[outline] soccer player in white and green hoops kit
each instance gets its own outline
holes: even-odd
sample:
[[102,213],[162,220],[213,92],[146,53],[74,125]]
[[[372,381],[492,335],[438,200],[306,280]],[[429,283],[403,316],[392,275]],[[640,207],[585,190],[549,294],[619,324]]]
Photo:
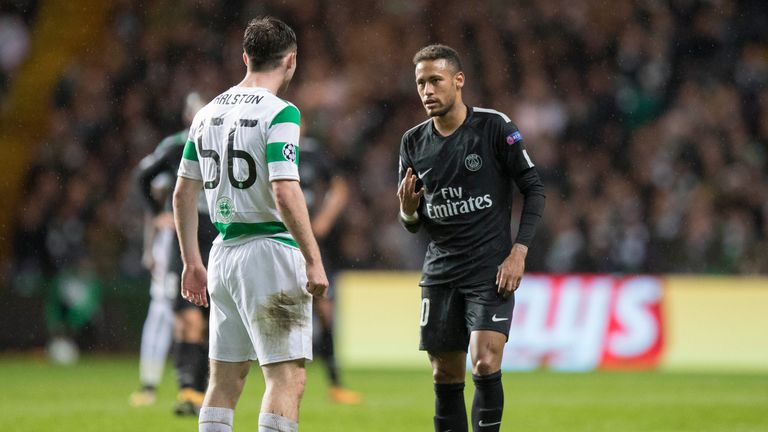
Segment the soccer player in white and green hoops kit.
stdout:
[[[199,432],[232,432],[234,409],[241,393],[252,359],[259,362],[266,382],[258,428],[260,432],[297,431],[299,405],[306,377],[304,363],[312,358],[312,296],[324,296],[328,282],[315,238],[312,233],[305,201],[298,180],[300,112],[294,105],[275,96],[286,88],[296,69],[296,38],[292,29],[277,19],[267,17],[251,21],[245,31],[243,59],[248,69],[244,80],[214,99],[195,115],[180,167],[174,197],[174,215],[183,259],[182,296],[193,303],[207,307],[206,287],[210,295],[210,382],[199,418]],[[197,235],[196,195],[200,188],[204,188],[212,221],[220,232],[211,251],[207,272],[200,256]]]

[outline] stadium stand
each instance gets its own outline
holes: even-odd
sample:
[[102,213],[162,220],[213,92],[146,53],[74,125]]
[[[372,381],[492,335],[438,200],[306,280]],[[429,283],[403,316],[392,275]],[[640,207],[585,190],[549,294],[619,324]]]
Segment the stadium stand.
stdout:
[[[266,13],[282,17],[298,31],[301,68],[288,95],[301,108],[309,135],[320,138],[332,154],[354,166],[351,197],[336,246],[342,268],[418,269],[423,250],[397,223],[396,177],[397,151],[402,132],[425,118],[414,88],[411,55],[427,42],[439,41],[454,46],[466,59],[465,100],[474,105],[499,107],[519,125],[547,186],[548,202],[544,223],[529,256],[529,270],[556,272],[681,272],[743,274],[768,273],[768,14],[761,1],[649,2],[615,1],[608,7],[585,0],[545,0],[512,2],[478,2],[471,8],[459,0],[393,2],[217,1],[183,2],[114,0],[107,25],[93,46],[76,56],[59,76],[43,126],[48,131],[37,142],[25,179],[11,230],[13,274],[48,278],[74,265],[85,265],[103,281],[140,276],[141,206],[131,182],[131,169],[166,135],[183,127],[181,116],[184,97],[192,88],[211,98],[244,75],[239,42],[246,19]],[[33,18],[29,21],[31,32],[39,31]]]

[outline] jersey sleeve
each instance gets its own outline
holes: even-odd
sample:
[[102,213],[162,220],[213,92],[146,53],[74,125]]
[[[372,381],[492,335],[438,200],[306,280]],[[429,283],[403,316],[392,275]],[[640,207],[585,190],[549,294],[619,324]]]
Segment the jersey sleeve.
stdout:
[[535,166],[524,145],[523,136],[515,124],[511,122],[506,122],[501,128],[501,135],[496,142],[496,147],[502,164],[512,177],[516,178],[529,169]]
[[501,129],[502,133],[497,142],[497,149],[502,163],[514,180],[524,199],[518,232],[515,242],[526,246],[530,246],[544,211],[545,201],[544,187],[532,161],[523,143],[522,135],[515,124],[507,121]]
[[[398,169],[398,190],[403,182],[406,172],[409,167],[413,168],[413,165],[407,151],[407,134],[403,136],[401,142]],[[421,225],[421,219],[408,223],[400,216],[400,212],[398,210],[398,219],[406,230],[413,233],[417,232]],[[423,206],[423,200],[422,200],[417,210],[417,214],[420,214]],[[416,186],[417,190],[422,186],[421,181],[417,180]]]
[[298,164],[299,160],[300,113],[294,105],[289,104],[274,116],[268,127],[265,153],[269,176],[269,181],[289,179],[290,180],[299,180]]
[[142,197],[152,213],[156,215],[162,211],[162,204],[157,201],[153,196],[152,191],[152,182],[156,177],[162,173],[168,173],[173,175],[177,164],[182,156],[182,147],[176,144],[166,145],[161,144],[154,152],[142,159],[136,170],[136,178]]
[[180,177],[188,178],[194,180],[203,181],[203,178],[198,157],[198,154],[194,137],[194,133],[198,129],[194,127],[190,129],[189,135],[185,144],[180,163],[177,175]]

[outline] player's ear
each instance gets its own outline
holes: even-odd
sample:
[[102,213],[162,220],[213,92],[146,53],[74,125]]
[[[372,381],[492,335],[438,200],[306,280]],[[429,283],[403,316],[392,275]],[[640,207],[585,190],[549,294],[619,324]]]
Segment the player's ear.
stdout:
[[297,52],[295,51],[290,51],[286,56],[286,66],[288,70],[295,69],[296,67],[297,56]]
[[242,57],[244,62],[246,66],[247,67],[249,63],[247,54],[244,52],[243,51]]
[[457,90],[461,90],[464,84],[464,76],[463,72],[460,71],[455,74],[454,79],[455,85],[457,89]]

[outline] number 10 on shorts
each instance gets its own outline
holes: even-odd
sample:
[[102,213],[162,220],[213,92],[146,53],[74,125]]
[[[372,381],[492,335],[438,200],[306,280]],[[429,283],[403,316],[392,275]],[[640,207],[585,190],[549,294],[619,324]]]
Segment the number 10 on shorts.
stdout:
[[420,322],[420,326],[424,326],[427,324],[428,320],[430,305],[430,303],[429,298],[423,298],[421,303]]

